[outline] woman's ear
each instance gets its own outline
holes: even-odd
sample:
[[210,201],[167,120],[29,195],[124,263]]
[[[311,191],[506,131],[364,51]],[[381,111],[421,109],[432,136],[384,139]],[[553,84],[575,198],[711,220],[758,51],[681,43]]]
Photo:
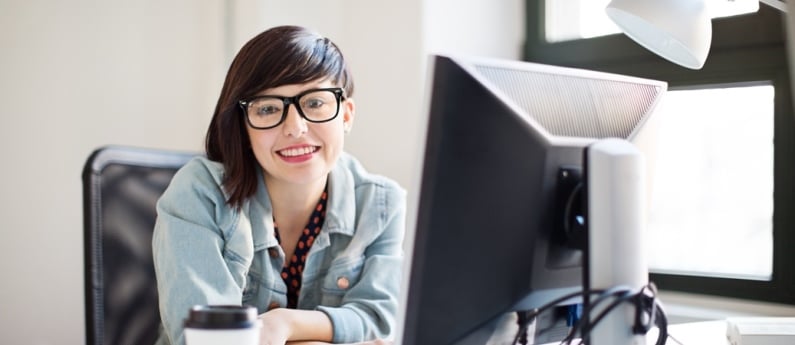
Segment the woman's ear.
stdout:
[[342,103],[343,109],[342,107],[343,115],[343,127],[345,132],[347,133],[351,130],[355,116],[355,103],[352,98],[348,98]]

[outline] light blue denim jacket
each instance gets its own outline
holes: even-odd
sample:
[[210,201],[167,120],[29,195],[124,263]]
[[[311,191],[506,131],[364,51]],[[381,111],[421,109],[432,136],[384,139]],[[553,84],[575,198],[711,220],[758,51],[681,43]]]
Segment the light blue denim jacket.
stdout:
[[[191,306],[203,304],[247,304],[257,307],[260,313],[265,313],[273,302],[286,307],[286,286],[280,275],[285,257],[274,235],[271,201],[260,173],[260,182],[256,193],[238,211],[228,205],[221,184],[223,173],[222,165],[204,158],[195,158],[179,170],[157,204],[158,215],[153,238],[153,249],[163,329],[158,344],[184,344],[183,323]],[[405,192],[397,183],[384,177],[368,173],[352,156],[343,153],[329,175],[327,213],[321,232],[312,246],[306,260],[297,308],[319,310],[327,314],[333,325],[333,343],[343,343],[391,337],[394,332],[401,273],[402,243],[405,227]]]

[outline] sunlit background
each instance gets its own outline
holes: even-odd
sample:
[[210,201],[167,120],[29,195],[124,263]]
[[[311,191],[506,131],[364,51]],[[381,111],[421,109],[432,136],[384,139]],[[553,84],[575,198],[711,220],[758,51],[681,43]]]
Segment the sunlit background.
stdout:
[[[766,280],[771,279],[773,258],[772,218],[773,210],[773,85],[717,85],[698,90],[673,90],[664,97],[656,146],[652,172],[652,199],[648,240],[650,268],[653,272]],[[610,0],[546,0],[548,21],[545,26],[546,40],[553,42],[595,37],[621,33],[603,11]],[[760,8],[757,0],[707,0],[708,11],[714,19],[756,12]]]

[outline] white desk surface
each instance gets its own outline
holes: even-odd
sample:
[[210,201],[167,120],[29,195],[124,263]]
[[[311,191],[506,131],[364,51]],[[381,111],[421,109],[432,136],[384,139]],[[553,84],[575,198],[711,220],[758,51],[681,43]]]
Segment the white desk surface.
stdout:
[[[709,321],[677,324],[668,326],[669,337],[665,345],[731,345],[726,336],[726,320],[719,320],[717,321]],[[654,345],[657,340],[657,328],[650,331],[647,335],[647,345]],[[544,345],[559,345],[559,343],[552,343]]]
[[[727,324],[725,320],[719,320],[715,321],[711,321],[677,324],[668,326],[669,337],[666,345],[672,344],[675,345],[726,345],[730,344],[726,336],[726,330]],[[653,334],[650,333],[647,337],[647,344],[653,345],[656,341],[656,329]]]

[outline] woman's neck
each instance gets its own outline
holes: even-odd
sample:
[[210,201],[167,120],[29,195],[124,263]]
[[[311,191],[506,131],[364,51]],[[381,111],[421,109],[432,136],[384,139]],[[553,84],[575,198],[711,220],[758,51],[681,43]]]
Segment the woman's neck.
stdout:
[[265,176],[265,182],[273,208],[274,217],[281,232],[284,231],[301,231],[305,225],[310,215],[317,205],[318,201],[325,189],[328,177],[320,179],[309,184],[296,184],[284,183],[270,179]]

